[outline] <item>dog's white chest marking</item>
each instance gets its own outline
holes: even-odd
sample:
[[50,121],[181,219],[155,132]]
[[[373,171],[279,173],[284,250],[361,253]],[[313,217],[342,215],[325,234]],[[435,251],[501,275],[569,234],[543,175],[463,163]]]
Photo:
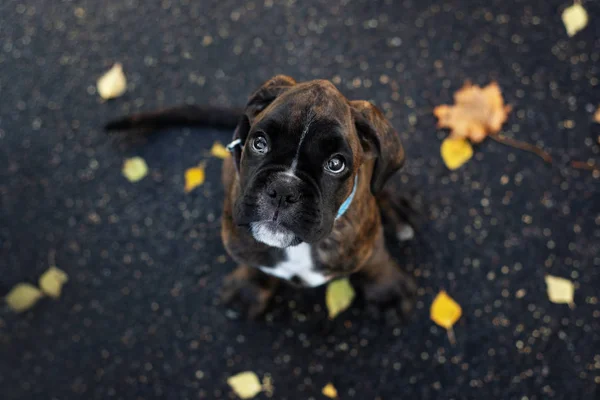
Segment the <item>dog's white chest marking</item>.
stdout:
[[328,277],[314,270],[314,263],[311,256],[311,246],[306,243],[302,243],[296,246],[285,248],[286,259],[273,267],[260,267],[261,270],[266,273],[282,279],[291,280],[295,277],[303,282],[307,286],[314,287],[322,285],[330,280]]

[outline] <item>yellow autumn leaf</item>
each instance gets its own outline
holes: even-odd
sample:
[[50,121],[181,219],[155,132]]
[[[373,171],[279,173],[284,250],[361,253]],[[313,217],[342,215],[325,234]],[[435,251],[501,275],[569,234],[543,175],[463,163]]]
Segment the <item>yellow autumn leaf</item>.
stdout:
[[336,388],[333,385],[332,383],[328,383],[322,390],[322,394],[330,398],[335,399],[339,396],[338,395]]
[[187,194],[197,187],[203,184],[205,180],[204,164],[201,164],[196,167],[190,168],[185,171],[185,185],[184,189]]
[[583,6],[580,3],[576,3],[571,6],[566,8],[563,12],[561,17],[566,29],[568,36],[571,37],[587,26],[588,22],[588,16],[587,12]]
[[255,373],[250,371],[245,371],[247,372],[242,372],[232,377],[228,378],[227,383],[237,395],[240,399],[250,399],[254,397],[262,391],[262,386],[258,377]]
[[446,166],[451,170],[455,170],[459,168],[473,157],[473,149],[469,141],[465,139],[446,138],[442,143],[441,148],[441,156]]
[[100,77],[97,82],[97,90],[102,99],[106,100],[118,97],[124,94],[127,88],[127,81],[123,69],[122,64],[118,63],[115,63],[112,68]]
[[430,318],[437,324],[446,329],[450,329],[462,315],[462,307],[455,301],[443,290],[438,293],[431,306],[430,311]]
[[27,283],[19,283],[12,288],[5,298],[7,305],[14,311],[18,313],[25,311],[33,307],[38,300],[43,297],[43,293],[34,285]]
[[215,157],[222,159],[224,159],[230,156],[230,154],[226,147],[224,146],[219,142],[215,142],[212,147],[210,153]]
[[570,308],[574,306],[574,286],[572,282],[564,278],[554,276],[550,275],[546,275],[545,280],[547,287],[547,293],[549,298],[551,302],[559,304],[569,304]]
[[144,159],[140,157],[135,157],[125,160],[122,170],[123,175],[131,182],[135,183],[141,180],[147,175],[148,171],[148,167]]
[[47,295],[55,299],[60,297],[61,293],[62,287],[68,280],[68,276],[65,272],[54,266],[52,266],[43,274],[41,276],[38,283],[41,290]]
[[333,319],[340,313],[348,308],[351,304],[355,296],[355,291],[347,278],[335,280],[329,283],[326,289],[326,305],[329,312],[329,318]]

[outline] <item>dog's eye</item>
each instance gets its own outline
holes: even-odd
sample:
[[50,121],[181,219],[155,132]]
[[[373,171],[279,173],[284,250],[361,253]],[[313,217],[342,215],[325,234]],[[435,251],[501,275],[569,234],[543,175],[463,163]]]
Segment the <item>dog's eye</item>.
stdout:
[[268,150],[268,143],[266,139],[263,135],[258,135],[253,139],[251,144],[254,151],[260,154],[265,154]]
[[340,156],[334,156],[327,161],[325,168],[330,172],[336,174],[341,173],[345,168],[345,164],[344,159]]

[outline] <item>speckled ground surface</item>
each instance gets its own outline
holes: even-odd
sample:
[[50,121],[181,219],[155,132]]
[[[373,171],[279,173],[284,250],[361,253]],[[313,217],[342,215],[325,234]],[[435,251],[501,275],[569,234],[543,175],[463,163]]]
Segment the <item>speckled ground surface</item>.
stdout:
[[[0,311],[0,399],[232,399],[226,378],[245,369],[272,376],[275,399],[322,399],[321,389],[328,381],[337,386],[341,399],[596,399],[600,394],[600,175],[569,168],[570,160],[599,160],[598,127],[591,118],[600,100],[600,2],[583,1],[591,16],[588,28],[568,39],[559,15],[569,1],[331,1],[327,0],[287,1],[175,0],[1,1],[0,12],[0,296],[20,281],[35,282],[52,260],[71,277],[59,301],[43,300],[32,310],[18,316],[5,309]],[[183,193],[183,170],[202,161],[214,140],[227,141],[230,132],[174,130],[132,147],[108,138],[99,129],[106,120],[125,113],[185,102],[242,105],[250,90],[275,73],[286,73],[298,79],[330,78],[351,98],[372,100],[386,110],[403,138],[410,159],[397,183],[413,193],[428,217],[421,229],[428,246],[419,241],[393,250],[396,257],[419,277],[419,303],[410,325],[401,325],[394,311],[377,314],[365,309],[360,301],[333,322],[327,320],[322,290],[281,292],[265,321],[247,322],[236,319],[214,299],[221,278],[234,267],[218,239],[221,189],[218,178],[220,160],[208,160],[206,185],[189,195]],[[440,141],[447,133],[436,130],[431,107],[447,102],[467,78],[481,85],[497,79],[513,109],[503,133],[546,147],[556,160],[551,167],[533,155],[488,141],[477,147],[474,159],[457,172],[450,173],[439,160]],[[452,348],[444,331],[429,321],[429,306],[436,293],[443,288],[463,306],[464,315],[455,327],[457,344]],[[131,85],[126,96],[104,104],[95,92],[95,79],[115,61],[122,62]],[[548,272],[576,282],[575,309],[548,302],[543,278]],[[124,180],[120,171],[124,158],[135,155],[146,158],[152,173],[136,185]]]

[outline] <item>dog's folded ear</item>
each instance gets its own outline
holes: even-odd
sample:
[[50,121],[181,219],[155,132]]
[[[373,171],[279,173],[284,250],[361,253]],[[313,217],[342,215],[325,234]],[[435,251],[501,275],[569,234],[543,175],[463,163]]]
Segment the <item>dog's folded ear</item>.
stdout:
[[376,158],[371,181],[371,190],[373,194],[379,193],[383,188],[388,179],[402,167],[405,159],[404,150],[399,136],[388,120],[378,108],[368,101],[349,101],[357,132],[361,139],[367,142],[370,150],[373,152]]
[[278,75],[273,77],[264,83],[253,93],[250,96],[245,107],[243,115],[236,129],[236,134],[244,143],[249,132],[249,130],[255,118],[280,95],[296,84],[296,81],[291,77],[283,75]]

